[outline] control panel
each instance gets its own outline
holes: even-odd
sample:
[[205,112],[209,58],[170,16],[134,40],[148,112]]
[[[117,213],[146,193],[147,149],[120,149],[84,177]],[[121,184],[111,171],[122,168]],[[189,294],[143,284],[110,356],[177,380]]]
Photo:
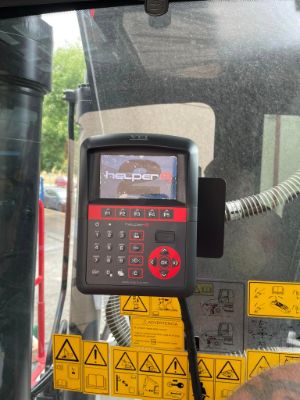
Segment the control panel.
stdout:
[[186,296],[193,292],[195,281],[196,241],[197,225],[197,199],[198,163],[194,145],[190,140],[169,136],[147,135],[147,143],[136,142],[126,135],[113,135],[87,139],[81,150],[81,158],[77,254],[77,286],[83,293],[141,294]]

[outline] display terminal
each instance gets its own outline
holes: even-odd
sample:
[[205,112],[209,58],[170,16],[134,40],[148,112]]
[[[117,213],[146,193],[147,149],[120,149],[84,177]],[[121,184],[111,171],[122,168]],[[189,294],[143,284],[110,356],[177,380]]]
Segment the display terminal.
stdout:
[[195,287],[196,263],[198,181],[198,148],[190,139],[166,135],[150,134],[143,135],[115,134],[111,135],[96,136],[86,139],[81,146],[80,163],[77,256],[77,286],[81,292],[95,294],[129,294],[182,297],[190,295]]

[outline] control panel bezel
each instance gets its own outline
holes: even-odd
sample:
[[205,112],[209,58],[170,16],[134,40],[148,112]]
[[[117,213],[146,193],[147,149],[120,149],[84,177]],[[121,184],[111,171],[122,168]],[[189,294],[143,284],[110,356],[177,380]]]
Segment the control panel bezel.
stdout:
[[[76,281],[78,289],[83,293],[100,294],[123,294],[187,296],[193,292],[196,278],[196,251],[197,217],[198,154],[196,145],[188,139],[164,135],[143,135],[144,140],[129,134],[115,134],[117,135],[94,136],[85,140],[81,146],[80,163],[77,246],[77,274]],[[182,272],[177,276],[181,279],[157,279],[157,281],[144,284],[138,284],[134,282],[124,282],[120,284],[105,284],[100,279],[94,284],[87,277],[87,268],[89,206],[105,205],[118,207],[157,207],[186,209],[186,221],[182,222],[185,234],[181,234],[181,239],[185,249],[180,249],[183,261]],[[99,162],[101,154],[113,154],[151,154],[174,155],[178,156],[178,166],[177,200],[139,199],[101,199],[97,188],[99,184]],[[160,228],[159,219],[155,221],[155,231],[152,238]],[[162,231],[167,231],[168,222],[161,221]],[[167,247],[168,243],[158,243],[156,247]],[[128,269],[133,267],[127,265]]]

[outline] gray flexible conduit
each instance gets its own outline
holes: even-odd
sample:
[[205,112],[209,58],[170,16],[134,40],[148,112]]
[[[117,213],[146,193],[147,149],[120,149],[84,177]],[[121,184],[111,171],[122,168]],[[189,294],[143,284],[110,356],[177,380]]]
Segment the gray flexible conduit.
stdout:
[[130,329],[128,319],[120,314],[120,300],[118,295],[110,295],[105,308],[106,321],[109,328],[116,341],[119,346],[130,346]]
[[300,193],[300,169],[297,172],[281,183],[274,187],[257,194],[242,198],[237,200],[226,202],[225,209],[225,221],[227,222],[236,220],[240,220],[247,217],[255,216],[274,209],[278,206],[297,199]]

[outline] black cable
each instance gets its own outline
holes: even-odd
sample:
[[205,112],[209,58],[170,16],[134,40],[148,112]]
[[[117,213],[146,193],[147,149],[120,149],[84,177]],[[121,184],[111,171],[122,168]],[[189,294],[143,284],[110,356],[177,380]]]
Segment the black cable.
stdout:
[[185,298],[178,298],[181,309],[182,318],[184,325],[186,340],[186,344],[188,355],[189,366],[189,370],[191,377],[193,393],[195,400],[204,400],[205,396],[203,392],[203,387],[200,381],[199,376],[198,367],[197,350],[195,340],[194,330],[187,302]]

